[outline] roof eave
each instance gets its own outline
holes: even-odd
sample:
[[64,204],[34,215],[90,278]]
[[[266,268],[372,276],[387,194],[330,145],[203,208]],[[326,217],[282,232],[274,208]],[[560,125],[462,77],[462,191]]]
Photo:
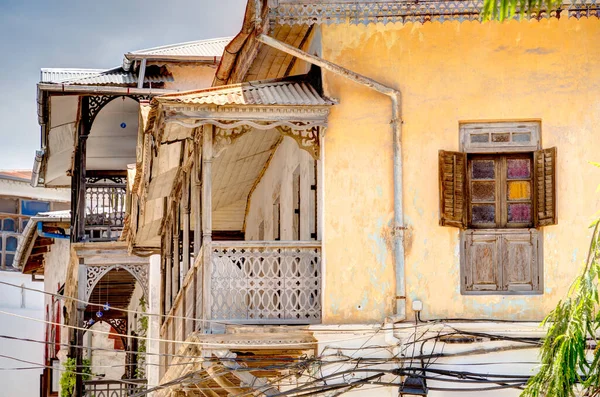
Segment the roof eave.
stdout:
[[154,94],[158,95],[178,92],[175,90],[149,88],[137,88],[109,85],[80,85],[57,83],[38,83],[37,87],[39,91],[50,92],[57,92],[74,94],[119,95],[137,95],[135,94],[150,95]]
[[124,56],[122,68],[128,72],[131,68],[133,62],[143,60],[157,62],[202,62],[214,64],[221,62],[221,55],[217,56],[201,56],[185,55],[187,56],[179,55],[152,55],[128,53]]

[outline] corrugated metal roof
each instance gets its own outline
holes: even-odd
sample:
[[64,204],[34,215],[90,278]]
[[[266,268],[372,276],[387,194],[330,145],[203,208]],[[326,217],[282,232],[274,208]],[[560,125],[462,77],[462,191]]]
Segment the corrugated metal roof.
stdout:
[[41,71],[40,82],[45,83],[55,83],[62,82],[66,80],[70,80],[77,79],[92,76],[107,71],[103,69],[85,69],[63,68],[42,68]]
[[[138,78],[137,74],[124,71],[121,67],[107,70],[87,69],[90,73],[85,73],[86,69],[79,69],[78,72],[73,72],[74,69],[42,69],[42,82],[58,83],[76,85],[126,85],[137,84]],[[174,78],[170,75],[146,75],[143,82],[154,84],[168,82],[172,82]],[[54,78],[54,80],[43,80],[45,79]]]
[[128,58],[134,58],[137,56],[178,56],[201,57],[221,57],[225,47],[234,37],[222,37],[224,38],[219,38],[181,43],[145,49],[131,52],[125,55]]
[[28,182],[31,180],[32,171],[30,170],[0,170],[0,179],[22,180]]
[[333,101],[319,94],[312,85],[304,81],[296,79],[288,79],[268,82],[252,82],[214,88],[179,94],[169,94],[157,98],[160,102],[171,103],[194,104],[233,105],[260,105],[319,106],[334,105]]

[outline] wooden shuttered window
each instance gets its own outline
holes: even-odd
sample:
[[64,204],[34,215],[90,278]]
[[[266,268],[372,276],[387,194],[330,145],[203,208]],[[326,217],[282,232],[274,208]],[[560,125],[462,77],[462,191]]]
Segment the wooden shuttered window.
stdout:
[[520,230],[514,229],[509,232],[501,230],[483,231],[470,230],[464,233],[463,240],[464,247],[462,251],[463,281],[463,292],[470,293],[484,292],[525,293],[532,293],[541,292],[541,282],[542,270],[540,243],[541,245],[541,233],[534,229],[528,229]]
[[440,225],[462,228],[466,228],[467,215],[466,178],[467,162],[466,153],[445,151],[439,151],[439,173],[440,195]]
[[556,158],[557,152],[556,147],[540,150],[534,153],[534,191],[537,209],[534,218],[536,227],[552,225],[557,224],[556,205]]
[[[464,229],[472,223],[473,227],[498,228],[540,227],[557,224],[556,207],[556,147],[533,152],[533,176],[529,181],[511,177],[509,162],[519,163],[525,161],[517,155],[490,155],[481,158],[475,155],[467,160],[467,154],[461,152],[439,151],[440,225]],[[496,177],[491,180],[471,180],[473,175],[467,173],[471,162],[504,164],[504,167],[496,167]],[[490,190],[493,197],[483,200],[475,194],[489,185],[496,185],[495,189]],[[519,187],[532,197],[512,197],[512,187]],[[489,210],[479,217],[484,220],[474,217],[475,210]],[[488,212],[494,215],[488,220],[485,216]],[[470,182],[474,185],[469,189]]]

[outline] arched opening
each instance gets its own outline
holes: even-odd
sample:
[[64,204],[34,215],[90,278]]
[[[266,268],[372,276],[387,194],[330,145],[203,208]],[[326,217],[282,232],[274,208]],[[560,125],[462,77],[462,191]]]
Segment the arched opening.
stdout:
[[86,160],[86,171],[126,171],[127,165],[135,163],[138,126],[139,122],[139,102],[129,97],[124,96],[115,98],[102,107],[94,119],[87,141]]
[[[87,332],[83,339],[86,348],[84,356],[90,360],[93,377],[90,387],[94,385],[92,381],[103,380],[142,379],[145,375],[145,357],[141,354],[137,354],[140,344],[138,340],[134,340],[133,335],[145,336],[143,315],[138,312],[145,312],[146,290],[143,280],[137,279],[135,274],[119,264],[108,268],[100,269],[97,279],[88,280],[88,284],[92,289],[88,293],[88,303],[84,315],[84,321],[87,328],[101,332]],[[110,363],[114,367],[107,367]]]
[[104,105],[93,120],[90,133],[87,139],[86,160],[85,234],[87,241],[112,241],[119,238],[124,225],[126,198],[126,185],[127,167],[136,162],[136,150],[139,119],[139,103],[132,98],[123,96],[114,98]]

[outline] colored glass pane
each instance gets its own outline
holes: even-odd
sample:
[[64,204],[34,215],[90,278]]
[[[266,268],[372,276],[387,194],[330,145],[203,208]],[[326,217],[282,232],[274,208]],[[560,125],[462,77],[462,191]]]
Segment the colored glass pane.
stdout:
[[531,204],[517,203],[519,204],[508,204],[508,222],[522,223],[526,223],[531,221]]
[[530,199],[531,195],[531,185],[529,181],[509,181],[508,184],[508,200],[521,200]]
[[18,241],[16,237],[7,237],[6,242],[6,251],[16,251],[18,243]]
[[526,179],[530,178],[531,174],[531,163],[529,159],[507,159],[507,175],[508,179]]
[[3,220],[3,225],[2,229],[3,231],[7,231],[16,232],[16,225],[14,220],[9,218]]
[[530,133],[513,133],[512,137],[512,141],[515,142],[529,142],[531,141],[531,137]]
[[493,201],[495,198],[495,182],[474,181],[472,184],[472,201]]
[[487,224],[495,222],[495,205],[491,204],[479,204],[477,205],[473,205],[472,210],[472,222],[475,224]]
[[21,205],[21,214],[33,216],[39,213],[44,212],[48,212],[50,209],[50,202],[37,201],[27,200],[22,200]]
[[495,179],[495,162],[492,160],[474,160],[472,163],[472,179]]
[[7,267],[12,267],[12,266],[14,259],[14,254],[8,254],[8,252],[5,256],[6,262],[7,263],[5,263]]
[[471,143],[486,143],[489,141],[489,137],[488,134],[474,134],[472,135],[471,136]]
[[509,142],[510,140],[510,134],[508,133],[493,133],[492,136],[492,142]]

